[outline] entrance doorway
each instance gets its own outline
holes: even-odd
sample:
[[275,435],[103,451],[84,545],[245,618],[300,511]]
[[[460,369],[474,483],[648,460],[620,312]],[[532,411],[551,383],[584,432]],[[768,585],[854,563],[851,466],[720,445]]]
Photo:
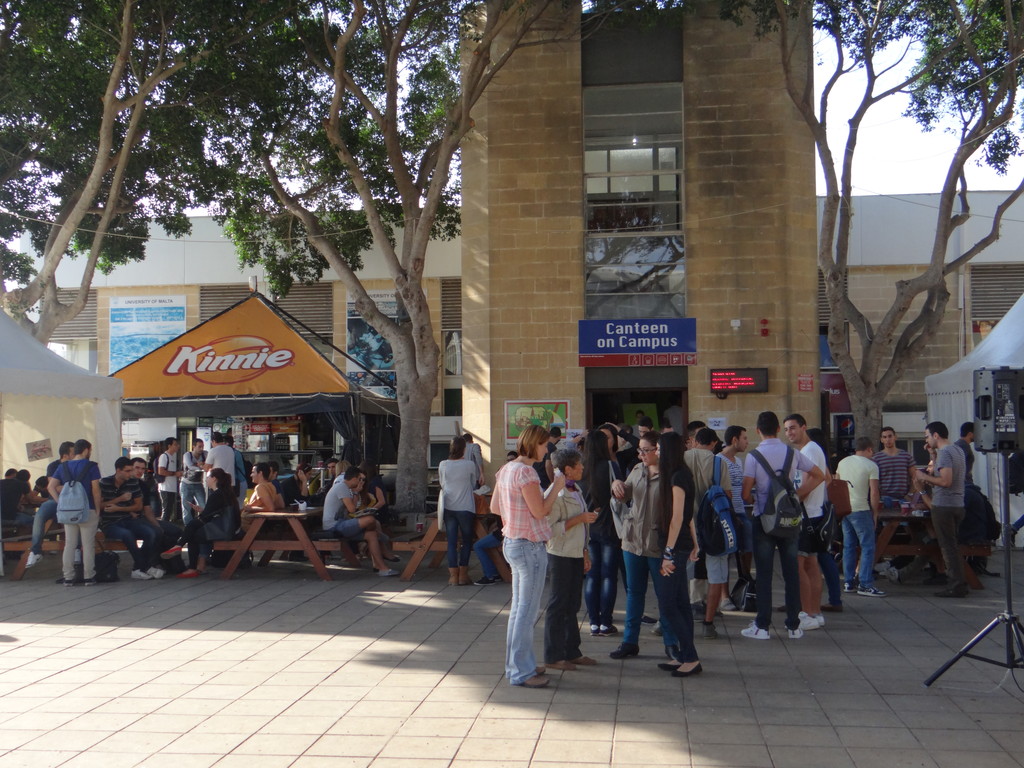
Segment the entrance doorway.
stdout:
[[635,427],[641,415],[645,415],[651,418],[656,430],[669,425],[668,420],[675,413],[665,414],[675,405],[681,408],[680,422],[684,427],[688,420],[687,397],[687,389],[591,389],[587,391],[587,426],[595,426],[607,422],[618,424],[624,423]]

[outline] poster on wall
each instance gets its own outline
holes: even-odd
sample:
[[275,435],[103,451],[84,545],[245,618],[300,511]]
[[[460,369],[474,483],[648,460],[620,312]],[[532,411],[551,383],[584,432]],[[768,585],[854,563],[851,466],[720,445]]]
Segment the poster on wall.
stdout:
[[[347,305],[347,353],[352,359],[347,360],[346,377],[355,384],[383,397],[396,398],[393,351],[390,344],[368,323],[359,314],[354,303],[350,301]],[[397,317],[397,302],[393,291],[383,290],[372,290],[367,293],[382,313],[393,320]],[[372,371],[376,376],[369,375],[366,371]],[[386,387],[379,379],[388,382]]]
[[111,297],[109,313],[110,344],[109,349],[109,371],[115,372],[182,334],[186,332],[186,300],[184,295],[159,296]]
[[569,400],[557,400],[555,401],[505,401],[505,443],[507,449],[515,449],[517,441],[521,433],[529,426],[535,424],[549,429],[553,426],[559,426],[565,434],[569,421]]

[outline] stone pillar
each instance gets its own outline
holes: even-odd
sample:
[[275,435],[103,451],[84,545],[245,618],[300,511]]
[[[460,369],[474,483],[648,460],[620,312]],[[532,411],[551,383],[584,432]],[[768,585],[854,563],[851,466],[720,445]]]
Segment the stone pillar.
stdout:
[[[793,411],[801,412],[811,425],[818,425],[819,409],[816,245],[815,158],[811,135],[785,90],[778,42],[772,37],[757,39],[750,23],[739,26],[719,20],[717,6],[709,3],[684,19],[684,121],[687,315],[697,318],[698,364],[689,370],[689,412],[692,418],[725,417],[728,423],[746,425],[752,436],[757,412],[774,409],[781,418]],[[709,367],[767,367],[770,387],[767,394],[734,394],[721,401],[709,392]],[[800,374],[813,376],[813,391],[799,391]],[[809,30],[799,60],[810,66]]]
[[583,187],[582,96],[579,40],[522,47],[511,57],[472,112],[476,127],[462,144],[463,222],[463,419],[465,428],[476,436],[492,472],[504,459],[504,403],[508,400],[570,400],[570,427],[582,427],[585,414],[583,369],[577,365],[577,321],[583,317]]

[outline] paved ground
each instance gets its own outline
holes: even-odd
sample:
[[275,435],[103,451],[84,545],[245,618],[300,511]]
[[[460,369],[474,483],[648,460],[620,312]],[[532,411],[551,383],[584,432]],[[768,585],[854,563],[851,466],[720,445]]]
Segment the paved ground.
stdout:
[[[828,627],[797,641],[754,642],[738,636],[749,615],[727,615],[721,640],[698,642],[706,673],[684,682],[656,670],[661,639],[644,634],[641,656],[618,663],[607,658],[617,639],[585,639],[584,648],[601,666],[556,675],[548,690],[509,688],[501,678],[508,586],[450,587],[439,570],[410,585],[339,567],[334,583],[314,581],[306,565],[277,563],[265,571],[243,571],[233,580],[134,582],[72,590],[54,585],[56,558],[49,557],[18,584],[0,579],[0,767],[293,768],[516,768],[530,766],[702,766],[999,768],[1024,765],[1024,696],[1002,669],[964,659],[929,690],[921,682],[1002,608],[1001,580],[985,579],[989,588],[964,600],[939,600],[923,587],[894,587],[888,600],[851,596],[844,613],[830,616]],[[1003,656],[1001,633],[979,647],[986,655]]]

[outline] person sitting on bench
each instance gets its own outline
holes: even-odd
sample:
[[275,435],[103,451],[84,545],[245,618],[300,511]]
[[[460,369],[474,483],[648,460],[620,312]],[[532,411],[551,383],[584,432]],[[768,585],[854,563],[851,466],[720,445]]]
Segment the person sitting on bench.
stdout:
[[357,516],[357,504],[359,488],[365,479],[365,474],[359,467],[351,466],[346,469],[342,480],[332,486],[325,499],[322,525],[324,530],[332,532],[337,538],[352,539],[363,538],[366,542],[373,565],[381,577],[397,576],[398,572],[389,568],[385,561],[397,562],[399,558],[391,551],[372,509],[366,510]]

